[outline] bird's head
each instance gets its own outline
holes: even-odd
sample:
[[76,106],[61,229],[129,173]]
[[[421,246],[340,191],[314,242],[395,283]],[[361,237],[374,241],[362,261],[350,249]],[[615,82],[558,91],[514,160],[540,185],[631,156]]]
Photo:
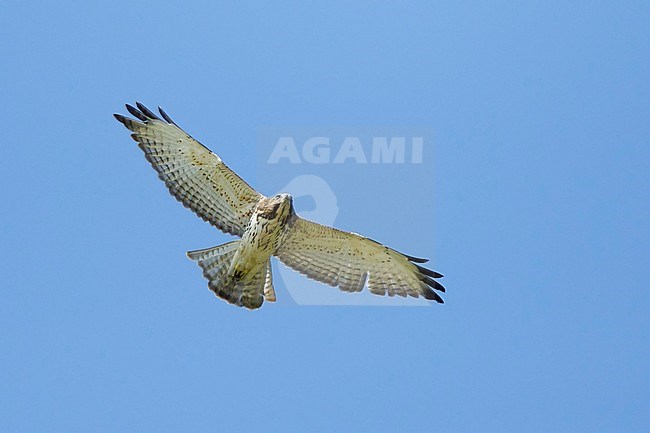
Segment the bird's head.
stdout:
[[294,213],[293,202],[293,198],[290,194],[286,193],[282,193],[274,196],[272,198],[274,205],[277,209],[278,214],[284,216],[288,216]]
[[294,213],[293,203],[293,199],[291,195],[285,193],[281,193],[263,200],[258,207],[259,214],[268,220],[285,220]]

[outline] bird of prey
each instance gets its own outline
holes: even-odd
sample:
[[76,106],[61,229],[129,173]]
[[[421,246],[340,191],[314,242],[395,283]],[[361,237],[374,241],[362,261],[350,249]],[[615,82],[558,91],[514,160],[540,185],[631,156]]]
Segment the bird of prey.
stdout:
[[188,257],[197,262],[208,282],[209,289],[228,303],[252,309],[260,308],[264,301],[274,302],[276,298],[272,278],[270,257],[275,256],[286,265],[310,278],[348,292],[360,292],[366,285],[371,293],[378,295],[422,297],[442,303],[442,299],[435,291],[444,292],[444,288],[436,279],[443,275],[419,265],[429,260],[407,255],[358,234],[339,230],[300,218],[294,210],[292,198],[288,193],[267,197],[257,192],[228,167],[218,156],[185,132],[158,106],[160,116],[138,102],[136,106],[126,105],[128,111],[135,119],[114,113],[115,118],[131,131],[131,135],[173,196],[202,219],[224,232],[242,238],[219,246],[187,252]]

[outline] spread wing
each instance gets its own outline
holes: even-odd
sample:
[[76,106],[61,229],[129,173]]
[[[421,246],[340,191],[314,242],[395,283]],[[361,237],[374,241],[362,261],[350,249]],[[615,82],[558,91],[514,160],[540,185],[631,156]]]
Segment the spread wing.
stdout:
[[284,264],[310,278],[348,292],[360,292],[366,283],[370,292],[378,295],[423,297],[443,304],[442,298],[433,290],[444,292],[444,287],[434,279],[443,275],[418,265],[428,260],[405,255],[377,242],[354,233],[346,232],[305,220],[294,214],[288,222],[285,233],[276,255]]
[[136,108],[127,104],[126,108],[138,121],[115,113],[115,118],[133,132],[132,137],[143,151],[145,156],[174,197],[204,220],[223,231],[241,237],[257,202],[263,197],[224,164],[220,158],[177,126],[167,114],[159,107],[161,118],[138,102]]

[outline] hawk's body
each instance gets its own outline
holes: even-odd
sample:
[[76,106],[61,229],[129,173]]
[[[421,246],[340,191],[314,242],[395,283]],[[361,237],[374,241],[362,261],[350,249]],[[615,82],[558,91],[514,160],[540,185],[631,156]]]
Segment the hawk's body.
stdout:
[[276,252],[282,231],[292,211],[291,197],[285,194],[278,196],[261,199],[245,230],[230,270],[236,278],[241,278],[258,270]]
[[349,292],[361,291],[366,285],[373,294],[423,297],[442,303],[442,299],[434,290],[444,292],[443,286],[433,279],[443,276],[417,264],[428,261],[402,254],[377,242],[354,233],[345,232],[302,219],[294,211],[291,196],[287,194],[265,197],[254,190],[223,163],[220,158],[180,129],[163,110],[159,108],[162,119],[138,102],[137,108],[127,105],[128,111],[140,121],[115,114],[115,117],[129,129],[148,160],[174,196],[203,219],[223,231],[241,237],[241,239],[211,248],[188,252],[188,256],[199,264],[211,290],[230,303],[252,309],[259,308],[265,300],[275,302],[270,259],[274,255],[286,265],[311,278]]

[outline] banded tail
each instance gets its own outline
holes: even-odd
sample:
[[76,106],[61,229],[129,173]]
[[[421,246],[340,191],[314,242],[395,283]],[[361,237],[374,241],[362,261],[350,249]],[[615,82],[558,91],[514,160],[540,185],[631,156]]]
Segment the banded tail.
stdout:
[[186,252],[187,256],[192,260],[197,262],[203,271],[203,276],[209,281],[208,287],[217,296],[232,304],[252,309],[260,308],[265,299],[270,302],[275,302],[276,298],[272,280],[271,265],[270,260],[251,278],[239,280],[228,274],[228,270],[241,241],[237,240],[221,245],[205,249]]

